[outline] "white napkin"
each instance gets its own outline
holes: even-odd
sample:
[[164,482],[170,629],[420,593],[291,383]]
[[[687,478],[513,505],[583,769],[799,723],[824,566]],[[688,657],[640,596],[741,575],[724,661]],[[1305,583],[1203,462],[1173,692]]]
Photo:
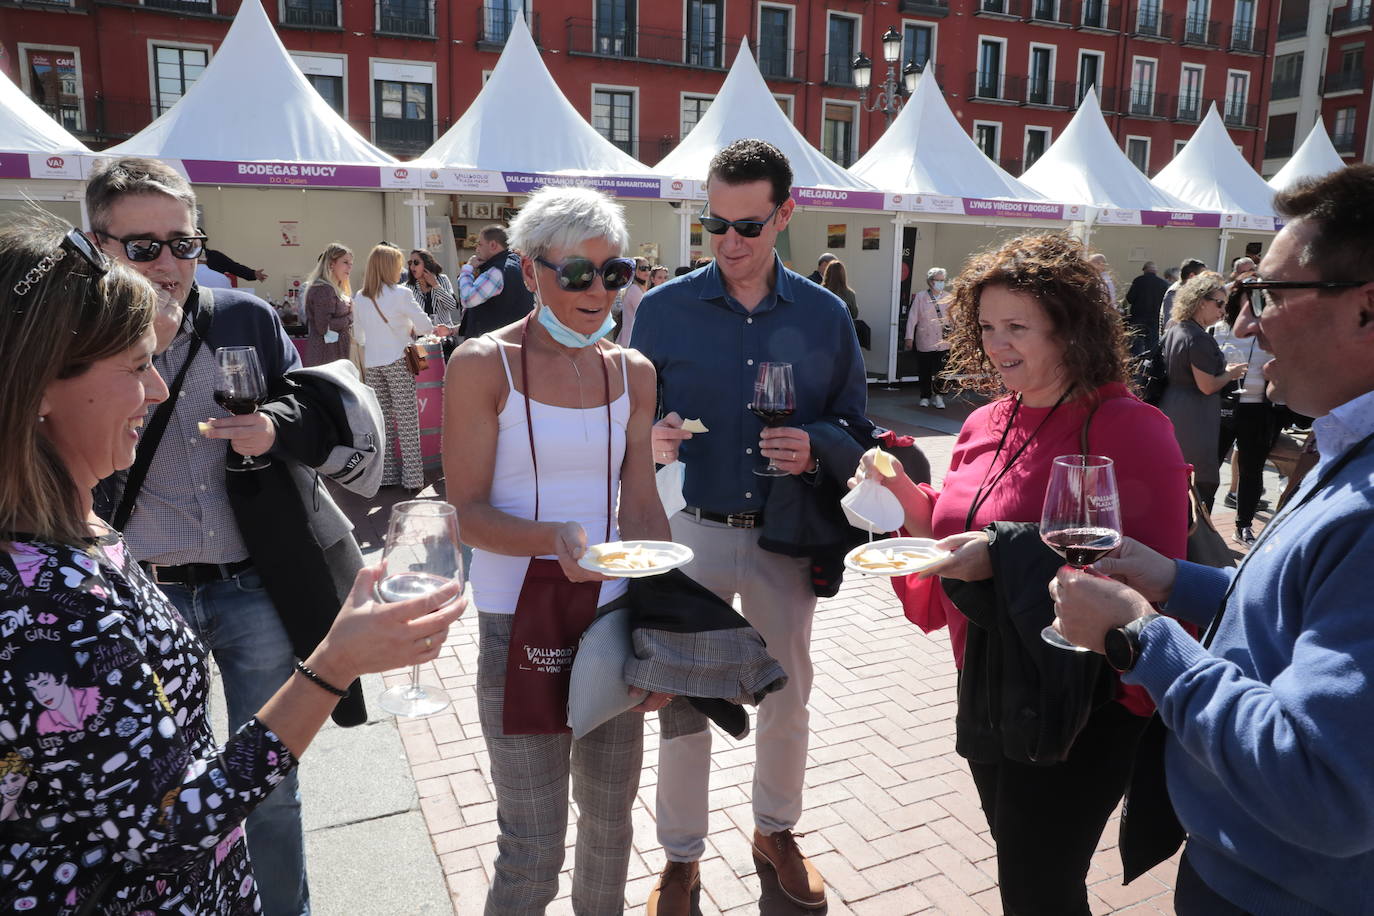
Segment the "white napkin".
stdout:
[[848,521],[855,527],[876,533],[896,532],[904,522],[905,514],[900,502],[889,490],[876,480],[864,479],[841,500],[841,506]]
[[327,330],[323,335],[323,341],[328,344],[331,344],[337,342],[340,336],[338,332],[333,330]]
[[687,506],[683,491],[685,476],[685,465],[680,461],[674,461],[659,469],[656,475],[656,485],[666,516],[670,518]]

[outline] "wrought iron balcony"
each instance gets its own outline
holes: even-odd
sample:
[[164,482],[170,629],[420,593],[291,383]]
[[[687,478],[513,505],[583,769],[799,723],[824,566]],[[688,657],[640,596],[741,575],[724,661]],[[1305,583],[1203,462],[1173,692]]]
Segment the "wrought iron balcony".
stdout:
[[1266,138],[1264,155],[1266,159],[1290,157],[1294,150],[1294,136],[1280,137],[1271,136]]
[[414,157],[420,155],[435,142],[435,125],[426,120],[397,119],[379,118],[373,122],[374,143],[380,148],[398,157]]
[[286,0],[284,10],[283,24],[295,26],[322,28],[336,28],[340,26],[337,0]]
[[1209,47],[1219,47],[1220,22],[1216,20],[1210,20],[1192,16],[1184,16],[1179,36],[1181,43],[1188,45],[1197,45]]
[[1262,54],[1268,52],[1268,35],[1267,30],[1254,28],[1253,26],[1242,23],[1236,23],[1232,25],[1229,48],[1232,52],[1243,53],[1257,53]]
[[172,12],[200,14],[212,14],[216,12],[212,3],[207,0],[143,0],[142,5],[146,8]]
[[844,54],[826,53],[823,59],[823,79],[826,84],[840,86],[855,86],[853,73],[851,67],[854,55]]
[[1031,23],[1035,23],[1068,27],[1073,21],[1073,3],[1069,0],[1029,0],[1027,18]]
[[977,0],[973,15],[982,15],[1020,19],[1026,18],[1028,14],[1027,10],[1028,0]]
[[1137,16],[1130,33],[1135,37],[1150,39],[1168,40],[1172,30],[1173,17],[1171,13],[1162,12],[1157,4],[1141,6],[1137,11]]
[[1323,79],[1321,89],[1322,94],[1327,95],[1340,92],[1357,91],[1362,91],[1366,88],[1367,80],[1365,72],[1361,70],[1343,70],[1327,73]]
[[1120,22],[1121,10],[1119,5],[1114,5],[1105,0],[1082,0],[1078,8],[1077,14],[1073,21],[1074,25],[1079,28],[1109,31],[1120,31]]
[[569,18],[566,22],[569,53],[582,54],[684,65],[708,69],[724,69],[738,47],[738,40],[726,43],[722,35],[690,30],[606,28],[589,19]]
[[1216,100],[1226,126],[1236,128],[1255,129],[1258,125],[1258,119],[1259,105],[1252,103],[1246,103],[1238,99],[1229,98],[1224,100]]
[[1371,26],[1371,12],[1374,8],[1368,0],[1361,0],[1361,2],[1351,2],[1345,6],[1334,9],[1331,14],[1329,31],[1333,33],[1339,31]]
[[901,0],[900,11],[933,18],[943,18],[949,16],[949,0]]
[[988,101],[1002,101],[1019,102],[1018,98],[1012,93],[1017,80],[1014,76],[1004,79],[1000,72],[990,71],[975,71],[970,74],[970,85],[969,96],[974,99]]
[[435,8],[433,0],[378,0],[378,10],[377,29],[379,33],[429,38],[434,37],[434,16]]
[[1165,117],[1167,110],[1167,95],[1140,87],[1132,87],[1129,91],[1126,114],[1138,117]]
[[1334,147],[1339,154],[1346,155],[1351,155],[1355,154],[1357,147],[1356,135],[1354,130],[1338,132],[1332,136],[1332,142]]
[[1301,78],[1290,78],[1274,81],[1271,88],[1271,101],[1298,97],[1300,94]]
[[1202,96],[1195,94],[1185,94],[1178,95],[1175,121],[1187,123],[1200,123],[1204,109]]

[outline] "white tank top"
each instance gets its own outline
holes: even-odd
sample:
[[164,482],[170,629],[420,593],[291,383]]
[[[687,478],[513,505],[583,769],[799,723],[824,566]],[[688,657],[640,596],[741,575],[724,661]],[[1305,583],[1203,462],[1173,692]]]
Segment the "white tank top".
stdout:
[[[529,403],[539,467],[539,521],[577,521],[585,530],[589,545],[602,542],[606,532],[606,407],[581,408],[554,407],[531,399]],[[525,395],[516,389],[503,343],[496,341],[510,390],[498,418],[499,430],[489,503],[496,509],[517,517],[533,520],[535,513],[535,480],[526,425]],[[530,559],[474,549],[469,577],[476,606],[483,612],[506,614],[514,613]],[[619,537],[614,515],[619,503],[620,470],[624,457],[630,407],[627,365],[621,353],[625,392],[611,403],[611,489],[613,501],[609,541]],[[598,606],[620,597],[627,589],[626,580],[618,578],[602,583]],[[589,373],[588,390],[599,390],[594,373]]]

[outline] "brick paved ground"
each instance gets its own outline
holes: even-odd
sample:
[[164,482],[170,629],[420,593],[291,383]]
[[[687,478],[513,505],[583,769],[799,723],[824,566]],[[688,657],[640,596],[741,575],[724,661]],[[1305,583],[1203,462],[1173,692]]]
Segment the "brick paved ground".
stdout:
[[[834,598],[820,602],[814,628],[815,685],[812,700],[812,735],[801,843],[828,881],[830,914],[999,913],[993,849],[972,782],[953,749],[954,671],[945,634],[925,635],[901,618],[886,580],[853,578]],[[477,660],[476,615],[469,615],[454,629],[442,654],[424,673],[432,681],[437,677],[456,699],[453,709],[426,719],[399,723],[425,815],[458,914],[481,913],[495,854],[495,808],[473,690]],[[749,850],[753,821],[748,797],[753,765],[752,738],[738,743],[717,733],[711,787],[711,811],[700,908],[702,914],[759,912],[765,914],[801,912],[782,899],[772,878],[758,876]],[[1122,887],[1114,817],[1104,834],[1089,875],[1093,913],[1170,913],[1176,861]],[[635,846],[627,889],[627,912],[640,912],[665,860],[655,840],[653,804],[657,767],[657,722],[646,716],[645,768],[635,809]],[[875,398],[874,413],[888,415],[887,425],[918,435],[940,477],[954,437],[914,426],[903,395]],[[958,427],[961,410],[929,414],[933,425]],[[385,514],[374,506],[359,533],[374,536]],[[555,913],[569,913],[569,873],[565,869]],[[1233,530],[1233,513],[1219,509],[1215,518],[1224,534]],[[1271,475],[1267,494],[1273,499],[1278,487]],[[569,864],[576,829],[569,827]],[[388,685],[407,675],[388,674]]]

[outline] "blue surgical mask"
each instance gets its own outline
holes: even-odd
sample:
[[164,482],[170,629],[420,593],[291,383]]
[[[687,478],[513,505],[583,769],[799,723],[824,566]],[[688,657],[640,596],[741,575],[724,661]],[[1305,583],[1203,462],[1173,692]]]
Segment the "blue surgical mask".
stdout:
[[941,292],[945,287],[945,281],[941,280],[936,280],[931,282],[932,289],[936,292]]
[[[593,345],[614,328],[614,320],[609,311],[603,324],[596,331],[589,335],[574,331],[561,322],[547,305],[542,302],[542,293],[539,297],[537,320],[559,344],[571,348],[583,348]],[[539,293],[539,283],[536,271],[536,292]]]

